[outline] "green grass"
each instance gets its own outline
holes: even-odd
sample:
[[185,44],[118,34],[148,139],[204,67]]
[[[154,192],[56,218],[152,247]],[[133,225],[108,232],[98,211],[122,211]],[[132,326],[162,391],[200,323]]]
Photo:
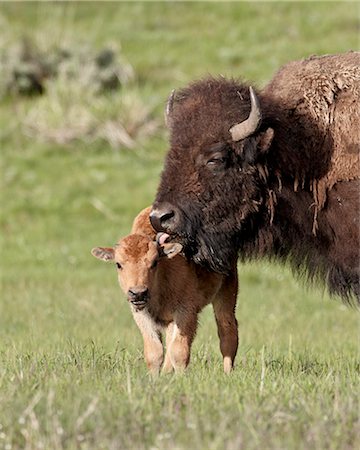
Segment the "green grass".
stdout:
[[[239,323],[240,344],[236,369],[229,377],[223,375],[215,325],[210,308],[202,314],[189,370],[182,376],[164,376],[154,380],[147,375],[142,356],[141,339],[124,298],[120,293],[113,268],[99,263],[89,254],[92,246],[110,244],[129,231],[133,216],[154,198],[167,145],[165,129],[132,150],[114,151],[108,145],[79,143],[64,147],[38,142],[21,134],[17,112],[32,100],[9,98],[0,105],[1,197],[1,221],[0,396],[0,449],[13,449],[285,449],[355,449],[360,447],[360,402],[359,314],[325,295],[320,288],[306,288],[285,268],[264,262],[239,267],[240,289],[237,312]],[[134,67],[139,93],[156,107],[157,118],[161,120],[164,100],[171,89],[208,73],[245,77],[262,86],[282,63],[316,53],[331,53],[359,48],[359,5],[355,3],[149,3],[38,4],[2,3],[0,7],[0,25],[8,24],[2,38],[12,40],[23,35],[36,36],[41,42],[51,39],[83,40],[97,47],[111,41],[121,43],[124,56]]]

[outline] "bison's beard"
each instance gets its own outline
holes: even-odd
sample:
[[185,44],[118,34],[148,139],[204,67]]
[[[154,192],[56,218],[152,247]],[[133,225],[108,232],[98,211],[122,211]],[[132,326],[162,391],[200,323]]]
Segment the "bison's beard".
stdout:
[[[237,258],[239,246],[237,220],[230,213],[220,217],[215,217],[208,215],[208,211],[199,205],[189,203],[186,208],[180,208],[182,221],[177,228],[170,236],[169,240],[183,244],[183,252],[188,259],[212,271],[223,274],[228,274],[232,271]],[[220,208],[215,208],[218,212]]]
[[223,274],[228,274],[232,269],[237,258],[237,250],[236,239],[231,237],[227,234],[208,232],[201,230],[197,230],[196,234],[191,236],[185,237],[181,239],[186,257],[203,266],[210,270]]

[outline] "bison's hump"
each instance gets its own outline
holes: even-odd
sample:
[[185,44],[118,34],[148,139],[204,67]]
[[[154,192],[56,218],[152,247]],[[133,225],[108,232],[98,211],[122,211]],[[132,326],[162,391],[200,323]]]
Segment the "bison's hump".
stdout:
[[312,180],[314,192],[314,199],[318,209],[322,208],[326,199],[326,193],[336,182],[360,178],[360,109],[359,105],[360,93],[360,52],[351,51],[346,53],[337,55],[313,56],[304,60],[291,62],[282,67],[262,92],[280,104],[304,129],[308,128],[308,123],[316,124],[321,139],[312,146],[312,154],[306,155],[311,160],[318,161],[318,155],[314,152],[326,155],[328,147],[330,161],[327,172],[321,178]]

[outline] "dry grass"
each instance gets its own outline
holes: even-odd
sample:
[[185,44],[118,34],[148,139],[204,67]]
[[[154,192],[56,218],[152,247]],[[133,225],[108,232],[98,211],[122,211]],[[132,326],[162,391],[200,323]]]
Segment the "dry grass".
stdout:
[[46,96],[34,100],[30,108],[25,105],[21,112],[21,128],[24,134],[30,137],[47,142],[52,142],[63,145],[67,145],[81,141],[85,143],[92,143],[96,141],[103,141],[115,149],[123,147],[134,148],[136,141],[144,139],[152,135],[158,129],[159,121],[153,117],[153,107],[144,104],[141,100],[138,90],[134,87],[106,96],[91,95],[80,86],[71,86],[65,83],[60,82],[50,87]]

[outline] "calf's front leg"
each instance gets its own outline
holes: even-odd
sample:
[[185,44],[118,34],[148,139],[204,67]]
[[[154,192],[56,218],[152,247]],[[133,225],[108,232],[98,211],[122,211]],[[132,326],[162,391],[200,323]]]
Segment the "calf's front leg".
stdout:
[[157,375],[160,371],[163,360],[163,346],[161,340],[161,336],[155,322],[146,310],[141,311],[133,311],[133,316],[136,323],[143,337],[144,347],[144,355],[147,366],[149,370],[153,375]]

